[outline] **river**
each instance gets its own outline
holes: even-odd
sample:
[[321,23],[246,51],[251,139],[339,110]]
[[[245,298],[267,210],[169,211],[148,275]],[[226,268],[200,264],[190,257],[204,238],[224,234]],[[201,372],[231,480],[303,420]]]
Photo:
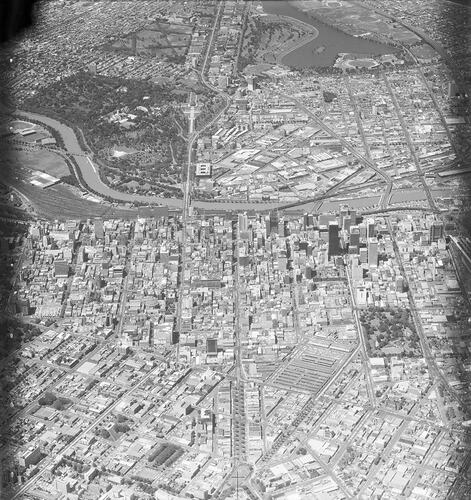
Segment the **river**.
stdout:
[[293,50],[282,59],[283,64],[296,69],[300,69],[308,67],[329,67],[333,65],[339,53],[351,53],[375,55],[390,54],[396,51],[396,48],[372,41],[346,34],[331,27],[319,21],[294,7],[290,4],[288,0],[263,0],[262,4],[264,11],[268,14],[287,16],[297,19],[314,27],[318,32],[318,37]]
[[[139,195],[121,192],[114,189],[102,182],[98,174],[97,168],[82,149],[73,129],[55,119],[39,114],[18,110],[12,114],[17,117],[35,120],[44,124],[58,131],[63,138],[65,149],[70,153],[74,155],[82,176],[87,186],[100,195],[110,197],[117,201],[128,203],[139,202],[151,205],[167,206],[172,209],[182,209],[182,199],[171,199],[154,196]],[[224,212],[232,212],[253,210],[257,212],[272,210],[279,207],[279,203],[269,202],[260,203],[250,202],[237,202],[205,201],[195,200],[191,202],[195,208],[207,211]],[[398,194],[393,193],[394,202],[415,200],[425,198],[423,192],[411,190],[401,190]],[[349,205],[359,208],[369,208],[377,202],[377,196],[365,196],[348,200]],[[342,203],[337,200],[323,200],[322,210],[335,210]],[[445,196],[452,197],[453,193],[439,188],[433,191],[434,196]],[[313,201],[306,201],[305,205],[287,210],[294,212],[312,207]]]
[[[166,198],[155,196],[134,194],[118,191],[107,185],[102,181],[98,173],[98,168],[81,148],[75,133],[73,129],[66,125],[52,118],[35,113],[18,110],[13,114],[19,117],[38,121],[59,132],[63,139],[65,148],[68,152],[74,156],[82,177],[86,185],[93,191],[104,197],[109,197],[117,201],[127,203],[132,203],[137,202],[152,205],[162,205],[171,208],[181,209],[183,205],[183,199]],[[194,200],[191,205],[204,210],[221,210],[225,211],[238,210],[267,210],[275,208],[279,203],[233,202],[207,201]]]

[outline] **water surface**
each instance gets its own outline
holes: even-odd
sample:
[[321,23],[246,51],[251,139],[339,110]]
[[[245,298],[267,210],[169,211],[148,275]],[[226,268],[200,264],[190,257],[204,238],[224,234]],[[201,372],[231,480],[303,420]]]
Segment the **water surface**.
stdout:
[[290,4],[288,0],[263,0],[262,4],[265,12],[271,14],[289,16],[304,22],[313,26],[318,30],[319,34],[317,38],[296,49],[288,54],[282,59],[282,63],[293,68],[298,69],[310,67],[328,67],[333,65],[339,53],[353,53],[369,55],[380,55],[393,53],[397,50],[393,47],[373,41],[360,38],[349,35],[325,24],[297,9]]

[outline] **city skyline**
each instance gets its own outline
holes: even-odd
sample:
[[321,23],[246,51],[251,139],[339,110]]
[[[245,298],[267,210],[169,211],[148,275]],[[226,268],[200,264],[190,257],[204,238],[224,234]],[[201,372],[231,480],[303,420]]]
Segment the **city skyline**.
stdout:
[[9,88],[2,102],[2,203],[6,215],[0,219],[5,283],[1,296],[7,328],[0,361],[5,397],[1,418],[8,433],[1,435],[2,498],[86,500],[120,498],[160,499],[461,499],[470,496],[471,242],[469,231],[470,50],[463,41],[470,9],[458,1],[283,0],[99,1],[52,0],[39,5],[36,25],[2,51],[3,79]]

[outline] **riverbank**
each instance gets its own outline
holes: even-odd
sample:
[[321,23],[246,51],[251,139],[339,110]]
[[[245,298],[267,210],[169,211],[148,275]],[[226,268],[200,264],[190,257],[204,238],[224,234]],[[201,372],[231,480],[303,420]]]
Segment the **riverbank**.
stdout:
[[[101,179],[98,172],[98,168],[94,163],[89,152],[82,148],[75,132],[72,128],[52,118],[35,113],[20,110],[16,110],[11,114],[21,119],[30,119],[44,124],[54,130],[61,136],[65,149],[73,159],[82,181],[90,191],[103,198],[125,204],[136,203],[155,206],[166,206],[172,209],[182,210],[183,206],[183,199],[177,199],[126,193],[118,191],[105,184]],[[195,200],[191,203],[196,209],[209,210],[235,211],[252,210],[264,211],[276,208],[278,204],[274,202],[273,203],[204,201]]]
[[295,20],[316,29],[318,36],[301,45],[284,56],[281,61],[283,65],[296,69],[301,69],[311,67],[333,67],[339,53],[351,53],[375,56],[394,53],[397,49],[388,45],[360,37],[353,36],[325,23],[319,19],[307,13],[296,8],[286,0],[263,0],[262,5],[263,9],[266,14],[279,16]]
[[[76,168],[80,169],[80,175],[87,187],[93,192],[104,198],[111,199],[119,204],[102,204],[99,211],[104,214],[119,213],[120,209],[130,210],[130,204],[138,203],[155,207],[167,207],[171,210],[183,210],[183,200],[164,198],[155,196],[135,195],[118,191],[103,183],[93,162],[88,151],[83,150],[74,130],[70,127],[52,118],[45,116],[20,110],[16,110],[13,114],[20,119],[30,119],[41,123],[53,129],[61,136],[65,150],[74,158]],[[192,205],[195,209],[214,213],[237,212],[245,211],[266,212],[277,208],[283,210],[283,206],[276,202],[241,202],[203,201],[193,200]],[[360,210],[371,210],[373,205],[377,200],[370,196],[353,198],[348,202]],[[322,204],[322,210],[332,209],[340,203],[336,200],[319,200]],[[409,200],[408,192],[413,190],[402,191],[403,201]],[[33,190],[28,188],[24,195],[34,197]],[[135,208],[140,214],[153,208]],[[47,197],[48,190],[42,190],[41,197]],[[286,211],[299,211],[299,207],[294,207]],[[59,217],[61,207],[54,207]],[[72,213],[66,211],[68,219],[72,217]],[[313,201],[306,201],[306,206],[312,205]],[[21,188],[25,188],[26,184],[22,184]],[[55,190],[61,190],[60,185]],[[51,195],[54,191],[48,191]],[[55,197],[51,196],[51,201]]]
[[309,35],[304,39],[294,46],[286,49],[287,50],[280,52],[282,53],[278,55],[276,59],[277,64],[281,65],[284,64],[283,61],[288,55],[294,52],[303,46],[312,42],[319,37],[319,33],[316,29],[316,33]]

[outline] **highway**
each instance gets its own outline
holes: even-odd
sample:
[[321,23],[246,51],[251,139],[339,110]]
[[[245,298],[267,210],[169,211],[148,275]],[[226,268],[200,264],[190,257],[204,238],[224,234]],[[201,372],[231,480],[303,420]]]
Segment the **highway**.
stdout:
[[[353,93],[351,87],[350,80],[347,75],[344,79],[350,100],[353,106],[358,129],[360,133],[365,150],[366,156],[369,162],[373,163],[369,146],[363,126],[357,101]],[[385,209],[387,207],[392,190],[393,186],[392,178],[388,175],[387,185],[385,191],[380,199],[379,206],[381,209]]]
[[[344,190],[339,190],[343,185],[347,183],[362,171],[363,167],[361,167],[354,172],[323,193],[318,195],[301,200],[293,202],[281,204],[278,206],[278,210],[284,210],[295,207],[304,205],[318,201],[325,200],[337,195],[341,196],[351,191],[358,192],[358,187],[355,186],[347,188]],[[369,187],[376,186],[377,182],[370,182],[362,184],[362,187],[368,186]]]
[[[181,318],[183,297],[188,294],[188,290],[185,285],[184,277],[187,264],[187,232],[188,220],[190,212],[191,198],[192,161],[193,153],[193,149],[195,142],[204,131],[213,125],[228,108],[230,105],[229,95],[224,94],[226,101],[226,105],[207,123],[199,130],[193,132],[193,120],[190,119],[189,128],[189,134],[187,150],[187,163],[186,170],[182,172],[182,182],[184,194],[182,205],[182,252],[180,276],[180,282],[176,315],[178,336],[180,337],[182,329],[182,325]],[[220,2],[203,63],[199,75],[202,83],[213,90],[219,91],[206,82],[204,77],[207,65],[211,52],[215,34],[220,21],[220,17],[223,11],[224,2]],[[179,360],[179,339],[177,340],[176,353],[177,363]],[[199,208],[203,208],[198,203],[193,202],[193,205],[198,205]],[[214,208],[214,204],[209,203],[210,208]]]
[[246,381],[245,371],[242,362],[241,333],[241,325],[240,318],[242,313],[240,305],[241,301],[240,293],[242,286],[240,278],[239,249],[240,239],[239,228],[237,228],[237,236],[235,242],[234,255],[236,260],[233,271],[234,277],[233,291],[234,297],[234,329],[235,345],[236,347],[235,352],[236,360],[235,358],[236,370],[235,372],[237,380]]
[[420,77],[423,83],[427,90],[436,110],[439,115],[440,119],[445,130],[450,144],[456,156],[459,157],[459,153],[456,146],[451,132],[446,121],[445,116],[437,100],[428,80],[427,80],[420,64],[415,56],[405,47],[404,48],[407,52],[413,59],[417,65],[417,70]]
[[[118,313],[116,315],[119,319],[118,323],[115,329],[116,334],[119,340],[122,338],[124,323],[125,318],[126,314],[125,308],[127,303],[127,298],[130,276],[129,278],[130,266],[130,261],[131,259],[129,255],[126,263],[125,274],[121,288],[121,293],[119,301]],[[128,252],[132,252],[133,243],[131,243],[128,248]],[[133,241],[134,236],[132,234],[129,240]]]
[[234,278],[233,287],[234,313],[234,329],[235,357],[234,361],[235,367],[235,381],[231,382],[231,420],[232,458],[233,464],[232,477],[236,479],[236,486],[237,495],[239,487],[246,483],[246,476],[241,477],[242,481],[239,485],[239,470],[247,467],[246,463],[247,459],[247,420],[245,408],[245,385],[246,377],[242,361],[241,328],[240,318],[242,313],[240,292],[241,288],[239,256],[240,234],[240,229],[237,223],[235,239],[233,239],[235,263],[233,265],[233,274]]
[[385,73],[383,73],[382,76],[391,98],[398,118],[399,120],[414,162],[417,172],[430,206],[435,213],[439,211],[432,196],[429,188],[425,180],[423,171],[422,171],[413,142],[410,136],[408,128],[406,124],[394,91]]
[[252,7],[252,0],[244,2],[244,8],[242,18],[242,26],[240,31],[239,40],[237,48],[237,52],[234,60],[233,67],[232,75],[235,79],[239,70],[239,61],[242,50],[249,13]]
[[370,150],[363,126],[358,105],[357,100],[352,90],[350,80],[347,76],[344,75],[343,80],[345,84],[349,97],[354,109],[355,118],[357,125],[358,130],[361,136],[365,151],[366,156],[369,161],[372,161],[371,153]]

